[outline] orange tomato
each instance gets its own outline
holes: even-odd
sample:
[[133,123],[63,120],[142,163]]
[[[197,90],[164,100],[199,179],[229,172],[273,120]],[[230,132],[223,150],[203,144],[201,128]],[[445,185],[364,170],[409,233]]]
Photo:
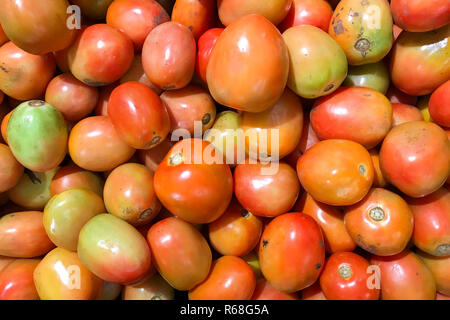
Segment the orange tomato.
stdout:
[[450,296],[450,256],[438,257],[431,255],[419,250],[416,253],[421,260],[422,260],[432,273],[435,280],[436,284],[437,291],[447,296]]
[[419,121],[424,120],[423,116],[419,108],[410,105],[398,103],[392,103],[393,115],[393,121],[392,126],[396,126],[403,123],[413,121]]
[[40,300],[33,279],[33,273],[40,261],[39,259],[16,259],[5,267],[1,273],[0,271],[0,300]]
[[371,156],[373,164],[375,176],[374,174],[374,181],[373,186],[376,187],[381,188],[385,188],[388,184],[385,177],[384,177],[380,167],[379,152],[375,149],[370,149],[369,152]]
[[284,19],[278,26],[278,27],[282,33],[287,29],[294,26],[301,25],[311,25],[319,28],[328,33],[328,28],[331,20],[332,14],[332,9],[330,5],[327,1],[323,0],[293,0],[291,7],[287,15]]
[[49,187],[51,197],[64,191],[77,187],[84,188],[93,192],[97,194],[102,197],[103,195],[103,190],[104,182],[102,178],[96,173],[84,170],[75,165],[71,164],[62,167],[57,171],[52,180]]
[[24,168],[16,159],[8,146],[0,143],[0,192],[4,192],[14,187],[19,181],[24,171]]
[[217,19],[217,15],[216,0],[177,0],[175,2],[171,16],[171,20],[183,24],[191,30],[196,40],[207,30],[214,26]]

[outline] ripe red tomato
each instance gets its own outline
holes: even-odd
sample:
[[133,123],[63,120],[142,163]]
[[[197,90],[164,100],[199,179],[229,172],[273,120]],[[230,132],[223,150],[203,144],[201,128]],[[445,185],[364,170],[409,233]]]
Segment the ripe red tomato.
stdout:
[[103,195],[103,190],[104,182],[101,176],[96,173],[84,170],[80,168],[75,165],[67,165],[58,169],[51,182],[49,188],[51,198],[55,195],[72,188],[79,187],[87,189],[94,192],[102,197]]
[[288,293],[297,291],[305,288],[316,282],[323,267],[325,255],[324,239],[320,227],[312,218],[305,214],[295,212],[283,214],[273,219],[265,228],[260,240],[259,255],[261,270],[266,280],[277,289]]
[[263,279],[259,279],[256,284],[254,292],[250,300],[299,300],[297,293],[286,293],[279,290],[272,286],[267,280]]
[[393,115],[393,121],[392,126],[396,126],[403,123],[413,121],[419,121],[424,120],[423,116],[419,108],[410,105],[398,103],[392,103]]
[[196,40],[207,30],[214,26],[217,20],[217,9],[215,0],[176,0],[171,16],[171,20],[183,24],[191,30]]
[[332,15],[332,9],[330,5],[327,1],[323,0],[293,0],[291,7],[287,15],[284,19],[278,26],[278,27],[282,33],[287,29],[294,26],[301,25],[311,25],[319,28],[328,33],[328,30]]
[[206,76],[206,72],[211,52],[217,40],[222,32],[223,32],[224,28],[212,28],[203,33],[198,39],[197,44],[198,49],[197,51],[195,69],[197,74],[205,84],[207,81]]
[[33,279],[33,273],[40,261],[39,259],[16,259],[16,260],[7,265],[0,274],[0,300],[39,300],[39,296]]
[[444,127],[450,127],[450,80],[448,80],[444,83],[433,92],[430,98],[428,105],[430,115],[434,122]]

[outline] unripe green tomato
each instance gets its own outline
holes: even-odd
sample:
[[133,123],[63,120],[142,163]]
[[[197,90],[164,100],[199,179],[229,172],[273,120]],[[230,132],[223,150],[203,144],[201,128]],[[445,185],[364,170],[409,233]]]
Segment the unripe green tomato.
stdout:
[[389,72],[387,67],[382,61],[378,61],[380,62],[375,63],[357,66],[349,66],[348,74],[346,79],[344,81],[343,86],[350,87],[358,86],[361,87],[365,87],[373,89],[385,94],[389,86]]

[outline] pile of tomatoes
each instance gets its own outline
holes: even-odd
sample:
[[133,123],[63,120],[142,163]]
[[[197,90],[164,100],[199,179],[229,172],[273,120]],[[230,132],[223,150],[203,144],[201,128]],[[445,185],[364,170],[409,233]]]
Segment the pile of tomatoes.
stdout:
[[[0,299],[104,299],[145,300],[187,298],[194,300],[405,299],[450,299],[450,2],[446,0],[178,0],[1,0],[0,11]],[[269,132],[270,136],[254,138],[235,132]],[[244,157],[227,156],[243,142]],[[210,161],[198,155],[208,154],[217,161]]]

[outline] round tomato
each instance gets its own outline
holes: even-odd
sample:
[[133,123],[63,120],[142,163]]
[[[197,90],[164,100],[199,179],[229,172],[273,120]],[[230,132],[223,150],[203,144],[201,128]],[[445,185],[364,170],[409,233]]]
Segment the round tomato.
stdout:
[[332,14],[332,9],[329,3],[325,0],[293,0],[291,7],[287,15],[284,19],[278,26],[278,27],[282,33],[289,28],[294,26],[301,25],[311,25],[319,28],[328,33],[328,29],[330,22]]
[[214,26],[217,20],[216,1],[212,0],[176,0],[171,16],[171,20],[183,24],[191,30],[196,40],[207,30]]
[[438,124],[444,127],[450,127],[450,80],[448,80],[437,88],[432,94],[429,101],[428,106],[431,118]]
[[206,75],[207,68],[211,53],[212,50],[219,36],[223,32],[224,28],[212,28],[203,33],[199,38],[197,43],[198,49],[197,51],[195,69],[197,74],[205,84],[207,82]]

